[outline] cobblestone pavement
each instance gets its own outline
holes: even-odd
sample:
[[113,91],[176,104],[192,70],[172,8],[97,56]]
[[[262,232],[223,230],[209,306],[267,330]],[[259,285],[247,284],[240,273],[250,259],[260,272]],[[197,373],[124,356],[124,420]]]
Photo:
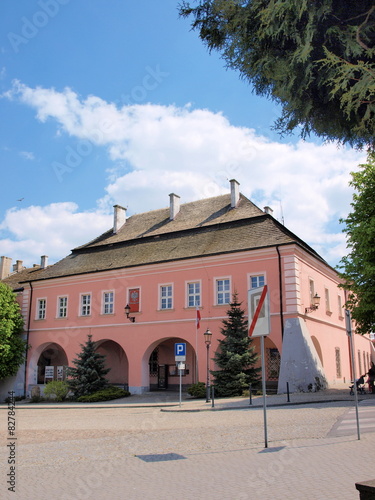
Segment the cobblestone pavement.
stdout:
[[[7,481],[9,448],[6,432],[3,438],[0,499],[41,500],[117,499],[136,500],[151,497],[157,500],[172,496],[189,500],[209,499],[262,500],[294,499],[339,500],[359,499],[354,483],[375,478],[374,463],[375,432],[365,432],[358,441],[356,430],[349,436],[331,437],[330,431],[353,407],[353,397],[348,397],[346,392],[332,391],[323,393],[291,395],[289,404],[285,395],[267,397],[267,448],[265,442],[262,398],[254,398],[251,405],[243,398],[216,401],[214,410],[209,403],[184,399],[180,408],[176,395],[150,395],[97,405],[38,405],[18,404],[16,411],[16,493],[8,491]],[[1,430],[6,428],[6,405],[0,405]],[[364,398],[367,409],[375,404],[375,395]]]

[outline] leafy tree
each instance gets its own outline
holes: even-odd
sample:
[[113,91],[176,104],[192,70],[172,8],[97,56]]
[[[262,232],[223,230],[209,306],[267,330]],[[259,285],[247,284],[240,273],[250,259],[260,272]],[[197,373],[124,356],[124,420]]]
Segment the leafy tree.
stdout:
[[19,305],[16,300],[15,295],[11,288],[4,283],[0,282],[0,380],[16,374],[20,365],[24,362],[27,346],[26,342],[22,339],[21,334],[23,331],[23,319],[21,314]]
[[339,267],[341,277],[345,280],[344,288],[348,290],[348,299],[346,305],[351,311],[352,317],[356,323],[356,332],[363,334],[375,330],[375,152],[371,151],[368,156],[368,162],[360,166],[361,170],[352,174],[351,186],[353,186],[355,191],[353,196],[352,211],[346,219],[342,220],[346,225],[344,231],[347,235],[347,243],[350,253],[341,260]]
[[69,386],[74,392],[76,398],[83,396],[89,395],[104,388],[108,385],[108,380],[104,377],[110,370],[110,368],[104,368],[105,356],[99,353],[95,352],[96,347],[95,342],[92,341],[92,335],[88,335],[88,338],[85,344],[81,344],[82,351],[78,354],[78,358],[73,360],[74,368],[69,366],[67,373],[69,378],[68,380]]
[[336,140],[356,146],[375,145],[375,6],[373,0],[205,0],[199,0],[197,7],[191,7],[189,2],[183,2],[179,9],[183,17],[193,16],[192,27],[199,30],[200,37],[210,50],[216,50],[220,52],[228,67],[237,70],[244,79],[252,83],[256,94],[270,98],[282,105],[282,114],[275,124],[280,133],[288,133],[299,127],[303,138],[313,132],[327,140]]
[[214,359],[216,364],[220,370],[210,372],[214,375],[215,392],[218,396],[227,397],[241,395],[245,389],[248,389],[250,383],[254,383],[258,381],[258,376],[259,368],[253,368],[258,358],[252,345],[252,340],[248,335],[248,324],[244,317],[244,311],[241,307],[236,292],[233,296],[230,308],[227,312],[228,319],[223,320],[223,325],[221,332],[224,338],[219,340],[219,349],[215,354]]

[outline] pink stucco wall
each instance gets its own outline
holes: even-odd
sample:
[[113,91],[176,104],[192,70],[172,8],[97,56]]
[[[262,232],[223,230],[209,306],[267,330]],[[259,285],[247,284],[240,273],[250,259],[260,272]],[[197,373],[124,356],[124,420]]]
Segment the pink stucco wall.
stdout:
[[[342,305],[344,301],[343,292],[337,289],[337,278],[333,270],[323,265],[295,246],[288,246],[279,248],[279,254],[275,248],[153,265],[48,280],[33,283],[29,340],[32,347],[28,354],[28,385],[36,384],[37,363],[42,352],[51,344],[57,344],[65,354],[70,365],[90,333],[99,344],[99,351],[107,355],[107,362],[112,368],[109,378],[112,383],[127,383],[134,392],[141,392],[148,389],[153,382],[149,374],[149,358],[155,347],[159,345],[159,364],[174,364],[173,346],[175,342],[187,342],[187,365],[189,373],[183,377],[183,384],[190,384],[198,379],[204,381],[206,377],[206,348],[203,335],[208,327],[212,333],[211,359],[218,346],[222,321],[226,316],[228,305],[217,305],[215,299],[215,281],[219,278],[230,278],[232,294],[235,290],[247,315],[247,292],[250,287],[250,275],[264,275],[269,288],[271,316],[271,333],[267,339],[266,346],[282,351],[282,324],[290,317],[302,317],[306,323],[323,365],[330,385],[347,383],[351,377],[348,352],[348,344],[342,312],[338,311],[338,294],[342,294]],[[201,328],[196,330],[196,308],[187,306],[187,282],[201,282]],[[129,288],[140,288],[140,311],[132,314],[136,318],[134,324],[125,317],[124,308],[128,301]],[[159,310],[159,287],[165,284],[173,284],[173,306],[171,310]],[[304,309],[310,305],[309,280],[313,280],[315,289],[321,297],[321,304],[318,310],[306,315]],[[90,317],[82,317],[79,313],[80,296],[84,292],[92,295],[92,309]],[[102,314],[102,296],[104,291],[114,291],[114,314]],[[57,299],[61,296],[68,296],[68,318],[57,318]],[[366,358],[372,355],[370,343],[367,339],[357,338],[355,347],[366,353]],[[42,298],[46,299],[46,319],[37,320],[37,301]],[[335,348],[341,348],[341,378],[336,375]],[[325,288],[329,289],[331,301],[331,311],[325,311]],[[169,379],[170,384],[178,384],[178,377],[172,375]],[[279,309],[282,301],[282,315]],[[260,346],[257,339],[255,345]]]

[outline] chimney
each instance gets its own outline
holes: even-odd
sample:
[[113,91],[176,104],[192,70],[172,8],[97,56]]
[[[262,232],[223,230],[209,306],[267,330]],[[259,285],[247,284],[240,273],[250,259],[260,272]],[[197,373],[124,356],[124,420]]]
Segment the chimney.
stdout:
[[19,260],[18,261],[17,259],[16,264],[13,265],[13,271],[18,273],[18,272],[22,271],[23,268],[22,263],[23,265],[23,261]]
[[273,211],[269,206],[265,206],[264,208],[264,212],[267,214],[271,215],[271,216],[273,215]]
[[41,257],[41,263],[40,267],[41,269],[45,269],[48,265],[48,256],[44,255],[42,256]]
[[9,276],[10,274],[10,268],[12,259],[8,257],[2,256],[1,255],[0,266],[0,278],[1,280]]
[[113,233],[116,235],[125,223],[126,221],[126,209],[123,207],[119,205],[114,205],[114,220]]
[[237,205],[239,201],[240,196],[239,189],[239,184],[235,179],[231,179],[233,180],[230,180],[231,190],[231,208],[236,208]]
[[177,214],[179,213],[180,209],[180,197],[177,195],[173,193],[171,193],[170,195],[169,193],[170,201],[170,220],[174,220]]

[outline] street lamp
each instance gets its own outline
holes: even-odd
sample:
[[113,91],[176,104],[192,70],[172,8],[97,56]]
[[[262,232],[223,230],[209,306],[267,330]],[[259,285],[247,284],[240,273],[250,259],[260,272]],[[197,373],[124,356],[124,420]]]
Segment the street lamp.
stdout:
[[314,311],[318,309],[320,302],[320,297],[316,292],[315,294],[312,298],[312,303],[309,308],[305,308],[305,314],[307,314]]
[[211,343],[211,340],[212,334],[208,327],[206,331],[204,334],[204,338],[207,350],[207,374],[206,395],[206,402],[210,402],[210,381],[209,360],[209,351]]
[[130,316],[130,309],[131,309],[129,305],[130,304],[127,304],[124,309],[125,311],[126,316],[129,320],[130,321],[134,323],[135,322],[135,318],[134,316]]

